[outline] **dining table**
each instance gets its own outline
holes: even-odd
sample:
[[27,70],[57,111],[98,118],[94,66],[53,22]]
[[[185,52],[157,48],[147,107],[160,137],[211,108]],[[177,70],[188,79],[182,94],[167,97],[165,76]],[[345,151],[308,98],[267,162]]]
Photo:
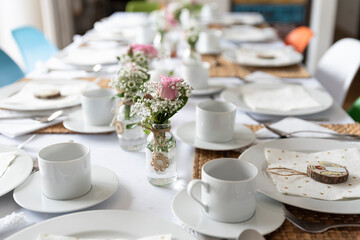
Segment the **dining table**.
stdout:
[[[135,152],[127,152],[120,148],[116,132],[90,134],[74,132],[65,128],[61,123],[36,131],[36,136],[21,148],[35,160],[39,151],[46,146],[57,143],[73,141],[88,146],[91,153],[91,164],[110,169],[115,173],[119,182],[119,187],[109,199],[80,211],[101,210],[124,210],[148,213],[175,224],[185,229],[196,239],[213,240],[226,238],[220,237],[208,236],[192,229],[181,222],[174,214],[172,210],[172,202],[174,198],[180,191],[184,190],[192,179],[200,178],[199,172],[204,163],[213,159],[224,157],[238,158],[245,149],[224,151],[203,150],[190,145],[177,139],[177,179],[175,183],[165,187],[157,187],[150,184],[146,178],[145,167],[145,151]],[[325,92],[318,80],[310,75],[302,63],[293,66],[276,68],[246,67],[230,62],[222,56],[217,56],[218,65],[213,64],[215,57],[211,55],[203,55],[201,59],[210,63],[210,83],[220,86],[224,89],[238,87],[248,84],[241,79],[256,71],[262,71],[276,76],[289,83],[299,84],[303,86],[320,89]],[[37,65],[36,69],[29,73],[21,81],[31,81],[35,79],[45,79],[50,82],[55,79],[64,78],[69,79],[78,78],[87,80],[95,83],[102,87],[108,87],[109,79],[114,75],[118,68],[116,64],[99,71],[85,71],[80,69],[62,70],[47,70],[44,63]],[[354,228],[342,228],[330,230],[324,233],[311,234],[297,228],[286,219],[279,229],[265,235],[265,239],[359,239],[360,232]],[[320,112],[295,116],[301,119],[314,119],[314,123],[345,133],[360,133],[360,126],[354,122],[341,106],[334,102],[329,108]],[[6,194],[0,197],[0,219],[13,213],[23,213],[28,221],[27,225],[8,232],[0,233],[0,239],[4,239],[28,226],[42,222],[69,213],[51,213],[31,211],[18,205],[14,199],[12,190]],[[220,91],[216,93],[191,96],[185,107],[171,119],[172,131],[174,132],[186,122],[196,121],[196,104],[209,99],[221,100]],[[262,120],[269,122],[279,121],[286,117],[257,114],[253,114],[254,119],[239,108],[236,113],[236,124],[246,126],[255,132],[262,128],[261,124]],[[30,137],[34,132],[13,138],[4,135],[0,135],[0,144],[5,145],[16,146]],[[79,48],[86,40],[89,33],[82,36],[74,36],[74,42],[59,53],[73,51]],[[283,46],[284,44],[280,38],[272,41],[256,44],[264,46]],[[181,63],[180,57],[167,60],[169,64],[176,67]],[[275,139],[262,139],[258,138],[251,146],[268,141],[272,141]],[[116,13],[100,22],[103,23],[117,17],[123,13]],[[58,59],[54,57],[47,61],[56,67]],[[239,46],[224,42],[226,46]],[[303,213],[300,208],[296,208],[298,213]],[[352,142],[358,146],[360,142]],[[312,212],[307,215],[314,216]]]

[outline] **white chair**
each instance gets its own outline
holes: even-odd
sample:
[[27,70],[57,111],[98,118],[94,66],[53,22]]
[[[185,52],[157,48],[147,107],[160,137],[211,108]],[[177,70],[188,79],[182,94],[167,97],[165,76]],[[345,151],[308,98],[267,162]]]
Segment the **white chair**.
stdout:
[[332,96],[337,103],[342,106],[349,88],[354,77],[359,68],[360,64],[360,41],[355,39],[347,38],[340,40],[331,46],[322,57],[319,62],[315,74],[315,76],[323,86]]

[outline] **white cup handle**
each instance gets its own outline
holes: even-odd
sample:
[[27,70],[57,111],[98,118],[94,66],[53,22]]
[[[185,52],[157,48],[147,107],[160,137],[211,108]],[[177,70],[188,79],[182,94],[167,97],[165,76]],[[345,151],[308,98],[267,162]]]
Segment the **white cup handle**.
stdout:
[[193,193],[193,189],[195,186],[196,185],[200,184],[204,186],[207,192],[209,191],[209,184],[198,179],[191,180],[187,187],[187,192],[190,197],[202,206],[203,210],[206,212],[208,212],[208,206],[200,201],[199,199],[195,197]]

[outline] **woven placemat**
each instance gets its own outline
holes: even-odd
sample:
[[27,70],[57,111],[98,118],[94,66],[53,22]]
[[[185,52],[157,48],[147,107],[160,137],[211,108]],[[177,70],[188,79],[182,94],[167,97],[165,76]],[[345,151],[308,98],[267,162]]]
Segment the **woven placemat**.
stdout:
[[[307,233],[299,229],[286,220],[282,226],[271,234],[265,235],[266,239],[277,240],[297,239],[320,240],[356,239],[360,239],[360,230],[353,228],[344,228],[332,229],[324,233],[318,234],[313,234]],[[360,215],[352,215],[334,214],[320,213],[289,206],[286,207],[295,215],[307,221],[314,222],[320,222],[328,224],[338,222],[360,222]],[[201,179],[201,168],[205,163],[214,159],[223,157],[238,158],[240,155],[246,148],[235,150],[237,151],[210,151],[196,148],[194,153],[193,170],[193,179]],[[320,124],[323,126],[343,134],[355,134],[360,135],[360,123],[355,123],[353,124]],[[247,125],[252,131],[256,131],[260,129],[261,125]]]
[[[40,134],[73,134],[76,132],[71,131],[67,129],[63,126],[63,123],[60,123],[55,125],[35,131],[35,133]],[[104,78],[105,79],[91,78],[83,78],[83,80],[94,81],[102,88],[106,88],[110,87],[108,85],[110,81],[110,79]],[[83,133],[79,133],[77,131],[76,134],[85,134]]]
[[[276,76],[282,78],[309,78],[310,76],[306,69],[300,64],[284,67],[271,68],[259,67],[248,67],[229,62],[220,56],[204,55],[202,57],[203,61],[207,61],[211,64],[210,73],[210,77],[227,77],[236,76],[242,78],[255,71],[262,71]],[[214,62],[217,58],[218,65],[215,67]]]

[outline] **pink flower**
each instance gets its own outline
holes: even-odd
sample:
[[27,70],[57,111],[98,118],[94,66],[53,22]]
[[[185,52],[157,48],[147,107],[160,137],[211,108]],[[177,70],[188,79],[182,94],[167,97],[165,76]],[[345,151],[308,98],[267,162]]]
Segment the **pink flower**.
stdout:
[[177,25],[177,22],[175,18],[173,13],[169,11],[167,11],[166,16],[167,17],[165,17],[168,22],[168,24],[169,22],[171,26],[174,27]]
[[164,76],[160,76],[161,80],[162,80],[159,86],[160,87],[159,92],[161,98],[170,100],[174,100],[176,99],[178,95],[178,91],[176,85],[176,84],[181,82],[182,80],[182,78],[178,77],[172,77]]
[[143,52],[151,58],[153,58],[157,56],[157,50],[152,46],[154,45],[148,44],[132,44],[131,47],[134,52],[141,51]]

